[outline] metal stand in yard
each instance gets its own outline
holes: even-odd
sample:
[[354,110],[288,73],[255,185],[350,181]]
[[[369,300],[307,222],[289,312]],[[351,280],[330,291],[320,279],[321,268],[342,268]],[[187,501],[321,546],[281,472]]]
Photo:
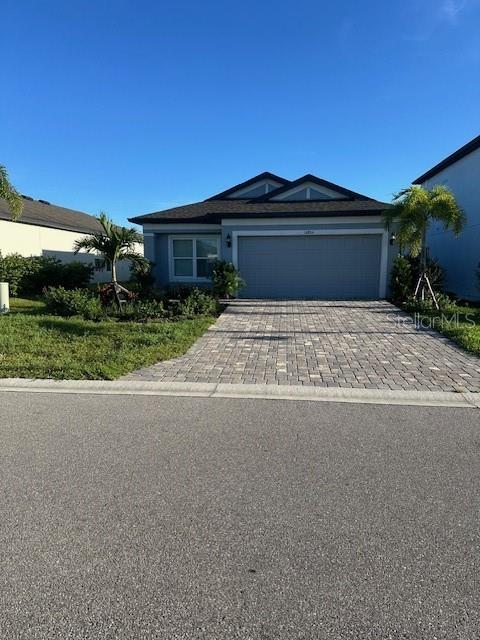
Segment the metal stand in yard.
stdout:
[[431,296],[434,302],[436,309],[439,310],[438,302],[432,287],[430,281],[426,272],[423,272],[420,276],[417,283],[414,294],[414,298],[417,298],[420,289],[421,287],[421,297],[422,301],[425,300],[425,290],[427,289]]

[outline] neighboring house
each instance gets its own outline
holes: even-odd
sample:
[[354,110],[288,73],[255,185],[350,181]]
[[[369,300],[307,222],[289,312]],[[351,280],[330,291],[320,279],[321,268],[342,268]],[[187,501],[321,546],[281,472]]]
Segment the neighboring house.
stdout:
[[438,184],[445,185],[453,192],[458,203],[467,216],[467,223],[462,233],[457,237],[450,231],[444,231],[441,224],[434,224],[430,230],[427,238],[430,256],[437,258],[446,271],[444,289],[465,299],[478,300],[480,296],[476,271],[480,262],[480,135],[472,140],[415,180],[413,184],[419,184],[428,189]]
[[[101,266],[102,261],[100,257],[84,252],[74,255],[74,242],[92,233],[102,232],[102,227],[96,218],[85,213],[53,205],[43,200],[36,201],[29,197],[22,195],[24,204],[23,212],[18,222],[11,221],[11,214],[6,201],[0,198],[0,253],[4,256],[10,254],[17,253],[23,256],[52,256],[64,262],[78,261],[93,264],[95,268],[93,282],[108,282],[112,276],[108,266]],[[128,262],[120,262],[118,266],[118,279],[126,281],[130,278],[130,270]],[[136,248],[138,252],[143,254],[143,245],[139,244]]]
[[154,272],[158,285],[208,284],[211,266],[216,258],[232,261],[248,285],[240,293],[241,297],[264,298],[374,299],[386,297],[389,266],[398,249],[392,247],[382,221],[382,213],[388,205],[308,174],[292,182],[267,171],[204,201],[136,217],[129,220],[144,226],[145,255],[155,264]]

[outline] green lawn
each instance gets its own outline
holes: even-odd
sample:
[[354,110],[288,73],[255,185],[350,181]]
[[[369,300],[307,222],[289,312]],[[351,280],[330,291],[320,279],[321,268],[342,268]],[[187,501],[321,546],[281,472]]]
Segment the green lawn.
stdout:
[[440,312],[432,312],[428,314],[421,314],[423,318],[428,319],[432,322],[432,326],[441,333],[451,339],[466,350],[480,357],[480,308],[476,307],[458,307],[457,316],[451,312],[444,312],[443,317]]
[[201,317],[187,320],[156,322],[146,324],[132,323],[102,322],[97,323],[76,318],[67,319],[54,316],[45,315],[43,302],[37,300],[11,299],[11,314],[0,315],[0,377],[17,377],[75,379],[114,379],[137,368],[182,355],[216,319],[212,317]]

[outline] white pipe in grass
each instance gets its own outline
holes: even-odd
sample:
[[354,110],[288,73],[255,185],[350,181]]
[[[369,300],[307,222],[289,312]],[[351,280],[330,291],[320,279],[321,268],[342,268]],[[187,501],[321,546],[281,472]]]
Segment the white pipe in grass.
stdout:
[[0,313],[8,313],[10,308],[9,299],[9,284],[5,282],[0,282]]

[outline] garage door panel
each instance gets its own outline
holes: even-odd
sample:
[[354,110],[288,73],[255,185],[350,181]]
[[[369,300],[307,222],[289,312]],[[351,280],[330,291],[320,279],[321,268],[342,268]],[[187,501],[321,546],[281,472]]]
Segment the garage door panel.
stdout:
[[238,241],[238,259],[239,269],[248,286],[241,292],[242,297],[267,298],[373,299],[379,297],[379,283],[381,256],[381,234],[366,234],[364,235],[313,235],[291,236],[239,236]]

